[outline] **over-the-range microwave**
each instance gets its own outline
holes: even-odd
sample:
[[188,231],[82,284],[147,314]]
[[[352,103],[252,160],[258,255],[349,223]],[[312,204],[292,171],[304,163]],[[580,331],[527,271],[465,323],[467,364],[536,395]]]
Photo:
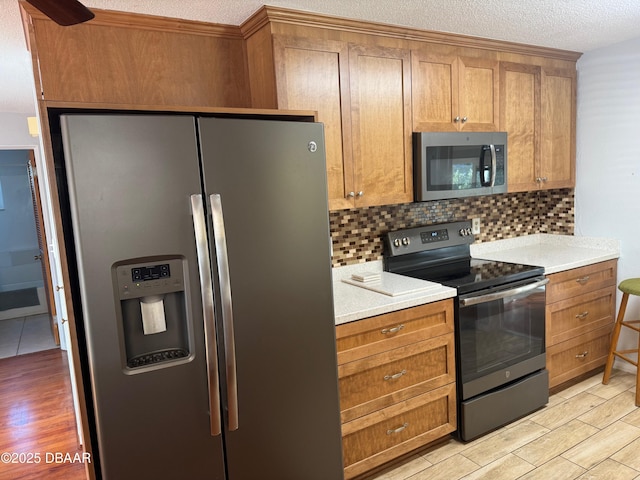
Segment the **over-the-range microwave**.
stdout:
[[507,132],[419,132],[413,134],[414,178],[415,201],[425,201],[502,193],[507,192]]

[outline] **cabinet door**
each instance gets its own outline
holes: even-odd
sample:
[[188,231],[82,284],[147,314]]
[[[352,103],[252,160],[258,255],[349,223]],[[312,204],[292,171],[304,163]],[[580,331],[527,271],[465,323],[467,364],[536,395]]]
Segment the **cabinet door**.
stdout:
[[498,61],[480,58],[459,57],[459,65],[458,72],[459,76],[458,107],[458,115],[460,119],[457,123],[460,130],[469,131],[497,131],[498,127],[499,110],[498,105],[499,65]]
[[412,87],[413,131],[456,131],[457,127],[453,120],[458,114],[458,82],[459,78],[457,57],[431,54],[422,51],[415,50],[411,51],[412,70]]
[[452,383],[357,419],[342,425],[343,441],[343,456],[345,471],[345,479],[361,478],[362,474],[385,463],[396,459],[407,453],[443,438],[456,429],[457,418],[455,384]]
[[412,87],[413,127],[415,131],[497,131],[499,114],[498,101],[499,70],[497,61],[488,59],[465,57],[435,55],[420,51],[412,51]]
[[575,92],[576,74],[575,70],[559,69],[543,69],[541,86],[542,98],[541,146],[540,167],[543,188],[571,188],[575,186],[575,108],[576,96]]
[[317,121],[324,123],[325,135],[329,206],[330,210],[349,208],[354,206],[354,199],[348,196],[350,191],[354,191],[352,152],[349,134],[344,135],[350,128],[348,59],[348,45],[343,42],[318,39],[310,39],[294,37],[274,36],[274,61],[276,70],[278,107],[282,109],[301,110],[313,110],[317,112]]
[[539,66],[502,62],[500,66],[500,130],[508,133],[507,151],[508,165],[508,188],[509,192],[536,190],[539,186],[537,181],[540,150],[540,92],[541,70]]
[[411,139],[410,51],[406,50],[371,46],[351,45],[349,52],[351,99],[352,142],[355,167],[356,206],[361,207],[366,206],[405,203],[413,200],[412,184]]

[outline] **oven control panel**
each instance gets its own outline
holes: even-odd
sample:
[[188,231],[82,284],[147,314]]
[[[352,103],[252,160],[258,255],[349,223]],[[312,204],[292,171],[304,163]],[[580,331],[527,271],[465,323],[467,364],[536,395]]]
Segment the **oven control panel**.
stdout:
[[474,237],[471,233],[471,221],[464,221],[445,224],[440,224],[395,231],[387,233],[385,237],[386,256],[392,256],[401,255],[446,247],[473,243]]
[[441,229],[426,231],[420,233],[421,240],[423,244],[444,241],[449,240],[449,236],[448,229],[444,228],[445,229]]

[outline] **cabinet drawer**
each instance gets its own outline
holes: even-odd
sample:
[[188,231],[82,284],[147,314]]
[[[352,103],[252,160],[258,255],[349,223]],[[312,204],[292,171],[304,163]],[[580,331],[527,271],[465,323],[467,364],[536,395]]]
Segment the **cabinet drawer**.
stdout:
[[450,384],[350,422],[343,424],[343,454],[345,469],[345,478],[350,479],[399,456],[434,441],[455,430],[456,424],[455,385]]
[[433,337],[453,332],[453,301],[449,299],[415,307],[344,324],[336,326],[336,331],[338,358],[339,365]]
[[547,350],[547,366],[550,377],[550,387],[556,386],[575,377],[605,364],[608,354],[610,343],[610,335],[613,324],[595,330],[550,347]]
[[342,422],[346,422],[428,391],[455,381],[454,350],[454,334],[447,334],[342,365],[338,368]]
[[547,346],[555,345],[592,330],[613,324],[615,315],[616,287],[612,286],[606,288],[546,305],[546,330]]
[[603,262],[550,275],[548,277],[550,281],[546,290],[546,299],[547,303],[551,303],[600,289],[609,286],[615,286],[617,278],[617,260],[612,260]]

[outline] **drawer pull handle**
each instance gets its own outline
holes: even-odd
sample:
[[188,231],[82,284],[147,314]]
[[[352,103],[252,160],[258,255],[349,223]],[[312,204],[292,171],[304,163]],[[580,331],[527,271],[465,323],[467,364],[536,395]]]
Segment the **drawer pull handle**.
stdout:
[[406,369],[403,370],[393,375],[385,375],[384,378],[385,381],[393,380],[397,379],[401,377],[407,373]]
[[401,426],[395,429],[392,429],[386,431],[387,435],[389,435],[399,433],[406,429],[408,427],[409,423],[405,423]]
[[586,275],[588,276],[586,276],[576,279],[576,282],[581,283],[579,284],[584,285],[589,281],[590,277],[590,276]]
[[587,311],[583,312],[579,314],[576,314],[575,318],[576,317],[578,319],[583,320],[588,316],[589,312]]
[[401,324],[397,326],[392,328],[386,328],[382,330],[381,329],[381,333],[386,335],[389,334],[393,334],[398,332],[404,328],[404,326],[405,325]]
[[585,358],[588,354],[589,352],[588,351],[584,351],[583,353],[575,355],[575,358]]

